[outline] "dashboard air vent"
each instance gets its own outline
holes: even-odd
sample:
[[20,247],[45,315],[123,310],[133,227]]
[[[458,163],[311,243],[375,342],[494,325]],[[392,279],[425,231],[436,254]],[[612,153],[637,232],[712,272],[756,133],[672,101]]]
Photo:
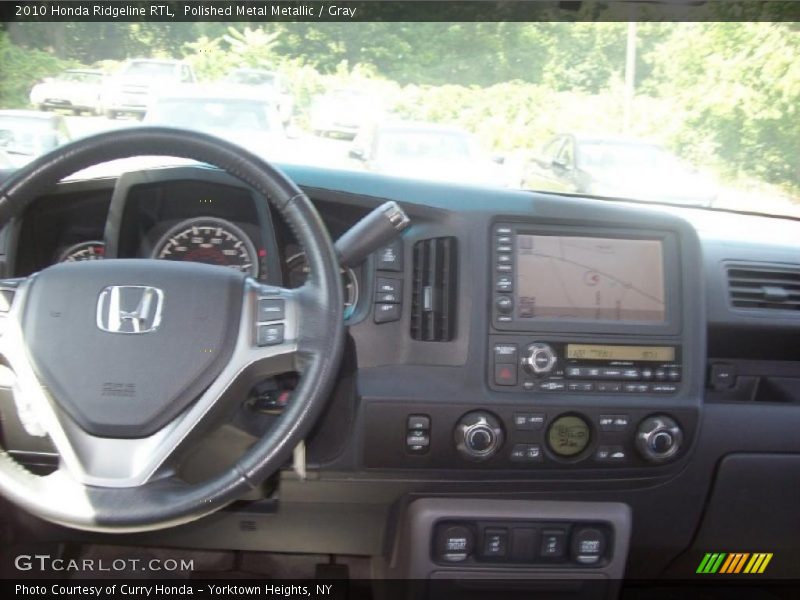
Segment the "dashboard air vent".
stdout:
[[413,250],[413,268],[411,322],[411,335],[413,339],[423,341],[451,341],[455,334],[457,287],[457,241],[455,237],[442,237],[423,240],[416,243]]
[[730,301],[733,307],[747,309],[761,309],[795,311],[800,315],[800,266],[761,265],[751,264],[730,264],[726,266]]

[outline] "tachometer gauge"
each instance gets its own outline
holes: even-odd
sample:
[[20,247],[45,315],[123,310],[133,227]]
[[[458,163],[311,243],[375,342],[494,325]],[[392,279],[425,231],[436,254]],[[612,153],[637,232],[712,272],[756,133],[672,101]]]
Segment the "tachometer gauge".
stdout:
[[153,258],[169,260],[195,262],[223,266],[239,270],[254,277],[258,276],[258,259],[255,247],[249,237],[238,227],[224,219],[200,217],[189,219],[178,224],[166,232],[156,244],[153,254]]
[[[358,280],[353,270],[348,268],[340,268],[344,293],[344,308],[345,318],[349,317],[355,309],[358,301],[359,293]],[[300,287],[305,282],[309,272],[309,269],[305,254],[301,252],[290,256],[286,261],[288,276],[288,287],[293,288]]]
[[80,242],[69,247],[62,252],[59,257],[58,262],[75,262],[104,259],[105,249],[105,245],[103,241],[92,241]]

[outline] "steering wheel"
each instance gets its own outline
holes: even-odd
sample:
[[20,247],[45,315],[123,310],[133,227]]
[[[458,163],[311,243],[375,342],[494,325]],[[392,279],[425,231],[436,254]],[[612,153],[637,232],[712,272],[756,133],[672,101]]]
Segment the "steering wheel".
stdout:
[[[220,167],[261,194],[286,220],[304,250],[311,270],[306,283],[296,290],[264,285],[237,271],[208,265],[170,261],[127,259],[57,264],[27,278],[0,281],[2,293],[11,303],[0,317],[0,356],[15,374],[15,402],[29,432],[49,435],[60,456],[58,469],[46,476],[33,475],[4,451],[0,455],[0,494],[42,519],[79,529],[110,532],[146,531],[176,525],[207,515],[243,495],[279,469],[318,419],[333,385],[343,351],[342,288],[337,259],[326,229],[308,197],[283,173],[247,151],[211,136],[177,129],[144,127],[100,134],[66,145],[28,164],[0,187],[0,227],[22,212],[31,201],[69,174],[105,161],[143,155],[158,155],[192,159]],[[241,380],[294,370],[302,375],[283,416],[228,469],[200,483],[183,480],[173,467],[183,448],[219,418]]]

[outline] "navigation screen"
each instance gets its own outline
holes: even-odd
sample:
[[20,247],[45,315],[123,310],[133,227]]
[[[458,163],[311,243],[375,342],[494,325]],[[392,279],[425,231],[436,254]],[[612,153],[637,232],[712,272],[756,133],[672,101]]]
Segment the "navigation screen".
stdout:
[[617,321],[661,322],[665,320],[664,282],[662,246],[661,241],[624,239],[518,234],[517,239],[517,314],[519,318],[544,318]]

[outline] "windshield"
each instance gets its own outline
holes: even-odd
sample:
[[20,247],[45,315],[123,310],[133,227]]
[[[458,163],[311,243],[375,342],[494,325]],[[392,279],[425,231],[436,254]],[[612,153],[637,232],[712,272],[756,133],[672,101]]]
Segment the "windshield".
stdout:
[[0,145],[7,153],[34,156],[55,148],[57,141],[57,133],[50,120],[33,117],[31,118],[0,115]]
[[201,99],[166,98],[157,100],[146,116],[146,121],[150,124],[156,124],[200,130],[209,129],[236,130],[256,130],[262,132],[276,131],[278,126],[270,116],[269,106],[262,102],[221,99]]
[[376,154],[380,160],[434,160],[455,161],[467,159],[470,155],[469,143],[466,136],[453,133],[440,133],[405,131],[391,131],[378,135]]
[[146,77],[165,78],[172,77],[175,72],[175,65],[170,63],[152,62],[132,62],[123,69],[122,74],[126,76]]
[[[271,160],[414,178],[430,177],[425,171],[398,167],[402,161],[436,159],[436,177],[460,184],[523,189],[596,198],[800,216],[800,56],[800,29],[792,22],[590,22],[570,22],[326,22],[322,21],[222,22],[141,22],[8,23],[0,33],[4,81],[0,89],[0,108],[62,111],[72,139],[114,128],[154,122],[181,127],[212,129],[218,134],[271,129],[271,118],[252,99],[267,100],[288,136],[269,146]],[[99,94],[67,89],[64,99],[34,86],[68,69],[135,75],[146,81],[170,76],[176,84],[115,86],[113,78],[102,78]],[[235,103],[165,99],[179,86],[223,90]],[[413,124],[405,130],[388,131],[389,124]],[[266,85],[280,85],[280,93],[271,93]]]

